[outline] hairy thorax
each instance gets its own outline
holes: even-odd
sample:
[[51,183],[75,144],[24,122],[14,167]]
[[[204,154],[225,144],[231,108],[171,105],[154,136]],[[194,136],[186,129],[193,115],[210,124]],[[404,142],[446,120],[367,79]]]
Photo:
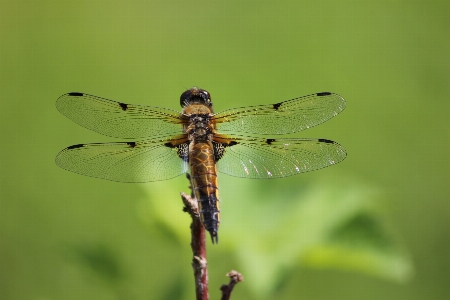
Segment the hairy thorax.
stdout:
[[201,142],[212,141],[213,134],[215,133],[215,124],[211,122],[213,115],[212,108],[206,106],[202,104],[191,104],[183,109],[183,114],[187,120],[186,124],[183,127],[183,131],[187,134],[190,141],[193,142]]

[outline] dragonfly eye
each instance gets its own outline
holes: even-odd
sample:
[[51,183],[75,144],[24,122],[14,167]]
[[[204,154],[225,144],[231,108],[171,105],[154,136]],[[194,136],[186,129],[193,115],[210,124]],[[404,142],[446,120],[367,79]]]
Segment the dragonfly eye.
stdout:
[[211,107],[212,105],[210,94],[205,90],[194,87],[192,88],[184,92],[180,97],[180,104],[183,108],[184,107],[190,104],[197,103],[204,104]]

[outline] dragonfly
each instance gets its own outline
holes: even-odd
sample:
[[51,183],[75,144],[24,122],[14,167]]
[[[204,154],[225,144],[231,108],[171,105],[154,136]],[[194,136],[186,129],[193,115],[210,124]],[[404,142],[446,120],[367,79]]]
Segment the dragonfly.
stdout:
[[83,175],[121,182],[150,182],[170,179],[185,173],[189,174],[192,189],[197,200],[200,218],[204,227],[210,234],[213,244],[218,242],[218,231],[220,220],[219,186],[217,176],[218,172],[241,178],[263,179],[280,178],[316,170],[337,164],[346,158],[346,150],[338,143],[327,139],[295,138],[286,138],[281,136],[294,133],[319,125],[337,115],[345,109],[346,101],[336,93],[322,92],[300,97],[273,104],[266,104],[228,109],[219,113],[214,113],[210,93],[203,89],[194,87],[182,93],[180,98],[181,112],[165,108],[131,104],[111,100],[80,92],[73,92],[62,95],[57,99],[56,106],[61,113],[79,125],[104,135],[127,140],[119,142],[78,144],[63,149],[56,157],[56,163],[59,167]]

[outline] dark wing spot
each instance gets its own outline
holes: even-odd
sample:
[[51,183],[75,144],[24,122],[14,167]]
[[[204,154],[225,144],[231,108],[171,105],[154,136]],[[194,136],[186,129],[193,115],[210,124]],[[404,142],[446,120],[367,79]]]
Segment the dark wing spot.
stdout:
[[225,152],[225,147],[227,146],[226,144],[218,143],[213,141],[214,157],[216,162],[220,160],[223,156]]
[[177,154],[183,161],[187,162],[189,157],[189,143],[186,143],[175,145],[171,142],[169,142],[164,144],[164,146],[171,148],[176,148]]
[[175,146],[177,149],[177,153],[178,155],[183,161],[188,162],[189,154],[189,143],[185,143]]
[[335,142],[327,139],[318,139],[319,142],[328,143],[333,143]]
[[128,143],[126,144],[132,148],[136,147],[136,142],[126,142]]
[[266,143],[269,145],[270,145],[277,140],[273,139],[266,139]]
[[278,108],[282,105],[281,101],[280,103],[273,104],[273,108],[276,110],[278,110]]
[[85,94],[77,92],[76,92],[72,92],[67,94],[70,96],[82,96]]
[[85,145],[81,144],[76,144],[78,145],[73,145],[66,148],[69,150],[83,147]]
[[235,141],[229,141],[229,143],[228,144],[222,143],[218,143],[213,141],[214,154],[215,160],[216,162],[220,160],[226,152],[226,148],[232,146],[236,145],[239,143]]
[[332,94],[329,92],[321,92],[316,94],[318,96],[327,96]]
[[128,104],[122,103],[119,102],[119,104],[122,110],[126,111],[128,107]]

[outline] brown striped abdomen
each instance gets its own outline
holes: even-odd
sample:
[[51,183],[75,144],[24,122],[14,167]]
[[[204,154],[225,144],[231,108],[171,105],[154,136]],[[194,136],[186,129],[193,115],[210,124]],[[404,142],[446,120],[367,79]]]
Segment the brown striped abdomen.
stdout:
[[214,155],[214,150],[211,142],[206,141],[202,142],[191,142],[189,160],[191,175],[192,186],[198,202],[200,217],[204,226],[210,233],[213,243],[218,242],[218,238],[217,233],[220,221],[220,212],[218,186],[217,173]]

